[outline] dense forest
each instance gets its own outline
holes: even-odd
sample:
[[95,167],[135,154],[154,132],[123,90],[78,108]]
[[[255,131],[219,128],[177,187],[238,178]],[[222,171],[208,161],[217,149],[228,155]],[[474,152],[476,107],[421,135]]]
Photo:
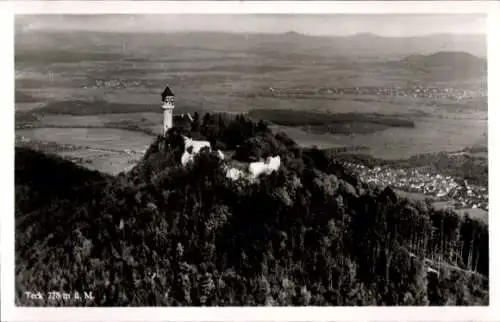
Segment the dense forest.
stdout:
[[415,123],[402,115],[395,115],[391,116],[374,113],[371,114],[354,112],[334,114],[320,111],[307,111],[284,109],[253,109],[248,112],[249,116],[256,119],[262,119],[267,120],[277,125],[287,126],[300,127],[307,131],[322,133],[347,134],[358,133],[371,133],[384,130],[390,127],[406,127],[413,128]]
[[[16,222],[16,300],[22,305],[166,306],[313,305],[489,305],[489,275],[488,226],[450,211],[436,211],[428,204],[397,197],[390,188],[367,187],[338,163],[334,152],[301,148],[283,133],[272,133],[264,122],[256,123],[244,116],[231,117],[220,114],[197,115],[190,129],[172,129],[167,136],[155,139],[139,164],[129,172],[113,177],[85,169],[58,157],[19,147],[15,154]],[[222,160],[208,150],[203,151],[186,167],[180,166],[179,159],[183,150],[182,132],[190,137],[207,139],[217,148],[234,151],[234,158],[241,162],[278,154],[283,162],[280,170],[253,182],[226,179]],[[93,292],[94,301],[28,301],[23,292],[32,290],[49,290],[71,292]]]

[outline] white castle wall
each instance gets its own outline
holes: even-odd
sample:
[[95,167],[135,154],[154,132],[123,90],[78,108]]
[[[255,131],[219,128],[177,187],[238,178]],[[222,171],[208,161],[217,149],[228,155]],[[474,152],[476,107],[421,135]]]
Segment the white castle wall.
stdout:
[[266,158],[266,162],[256,162],[250,163],[246,173],[238,169],[226,167],[226,177],[235,180],[246,179],[252,181],[258,178],[262,174],[268,175],[275,171],[279,170],[281,163],[280,156]]
[[226,172],[226,177],[233,180],[240,180],[238,179],[244,178],[245,174],[241,170],[234,168],[228,168]]
[[270,157],[264,162],[256,162],[250,163],[249,168],[250,178],[255,179],[262,174],[266,174],[267,175],[279,169],[281,161],[279,156],[275,156],[277,157]]
[[[211,145],[209,141],[196,140],[183,136],[184,140],[185,147],[184,152],[181,158],[181,164],[184,166],[193,161],[194,160],[194,156],[198,154],[203,148],[208,148],[211,152]],[[224,154],[219,150],[217,150],[217,156],[222,160],[224,160]]]

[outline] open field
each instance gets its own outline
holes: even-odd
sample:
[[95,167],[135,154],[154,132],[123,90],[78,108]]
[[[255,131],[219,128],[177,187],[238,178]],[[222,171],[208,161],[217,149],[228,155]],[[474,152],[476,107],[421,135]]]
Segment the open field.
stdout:
[[15,131],[17,135],[36,139],[41,141],[56,142],[63,144],[72,144],[78,146],[85,146],[98,149],[125,150],[128,149],[138,151],[146,149],[152,141],[152,137],[147,135],[136,132],[128,131],[120,129],[100,128],[91,129],[81,128],[48,128],[23,129]]
[[[42,151],[45,153],[57,154],[76,163],[91,169],[114,175],[130,169],[143,157],[144,153],[150,142],[146,136],[142,137],[142,143],[147,143],[141,148],[140,144],[136,142],[135,150],[111,143],[120,143],[127,134],[125,130],[115,129],[101,129],[95,128],[91,129],[71,128],[40,128],[38,129],[24,129],[16,132],[16,146],[23,146]],[[67,134],[71,132],[71,139],[67,140],[61,139],[61,135]]]
[[134,124],[153,125],[157,125],[159,120],[163,117],[161,113],[143,112],[139,113],[117,113],[97,115],[84,115],[80,116],[59,114],[52,114],[36,115],[36,122],[31,119],[31,123],[39,127],[47,127],[65,125],[77,127],[86,125],[93,126],[105,126],[111,123],[114,124],[129,120]]
[[132,155],[121,152],[113,152],[113,151],[97,154],[92,151],[80,151],[59,153],[61,156],[66,157],[93,170],[97,170],[108,174],[116,175],[122,172],[130,170],[142,157],[142,154],[136,154]]
[[[122,171],[126,171],[139,161],[150,144],[154,137],[140,132],[109,128],[58,128],[43,127],[45,128],[21,129],[16,131],[16,136],[23,141],[25,145],[32,146],[29,141],[33,140],[55,144],[57,145],[56,152],[60,155],[94,170],[97,170],[116,175]],[[47,151],[46,146],[36,146],[43,151]],[[64,146],[71,146],[71,149],[64,149]]]

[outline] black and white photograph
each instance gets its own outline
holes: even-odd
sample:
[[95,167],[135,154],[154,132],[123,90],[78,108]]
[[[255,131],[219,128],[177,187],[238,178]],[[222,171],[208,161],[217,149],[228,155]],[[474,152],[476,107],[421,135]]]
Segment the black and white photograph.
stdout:
[[14,300],[17,307],[317,307],[490,306],[490,273],[488,149],[488,18],[486,13],[326,14],[160,14],[15,14],[14,19],[14,98],[15,102],[14,185]]

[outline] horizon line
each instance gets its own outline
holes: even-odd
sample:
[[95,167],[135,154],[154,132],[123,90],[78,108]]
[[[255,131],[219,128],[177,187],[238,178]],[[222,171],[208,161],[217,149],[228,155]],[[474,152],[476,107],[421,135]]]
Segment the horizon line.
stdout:
[[422,38],[436,36],[488,36],[488,31],[462,33],[446,32],[438,32],[421,34],[404,36],[398,35],[382,35],[371,32],[358,32],[344,35],[340,34],[321,34],[298,32],[294,30],[285,31],[285,32],[244,31],[198,30],[158,31],[150,30],[134,31],[130,30],[118,31],[96,30],[78,28],[63,30],[65,29],[45,28],[34,28],[32,29],[15,26],[15,33],[45,32],[50,33],[58,33],[81,32],[92,33],[115,34],[161,34],[165,35],[180,34],[192,34],[196,33],[201,34],[220,34],[243,35],[281,35],[294,34],[298,36],[322,38],[346,38],[360,36],[384,38]]

